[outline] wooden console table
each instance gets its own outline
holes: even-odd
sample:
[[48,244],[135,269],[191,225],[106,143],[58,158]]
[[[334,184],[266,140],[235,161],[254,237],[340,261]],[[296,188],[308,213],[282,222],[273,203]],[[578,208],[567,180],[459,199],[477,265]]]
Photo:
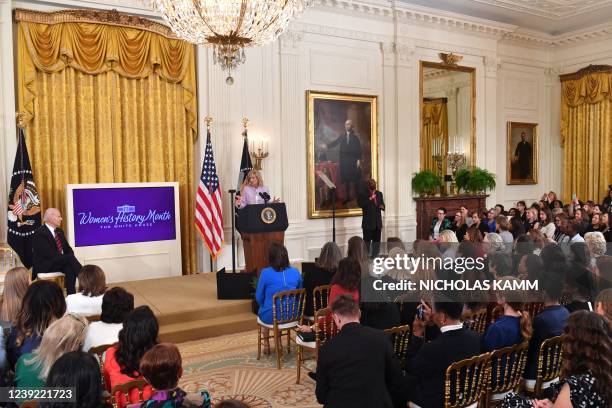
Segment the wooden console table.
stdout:
[[463,195],[459,196],[452,196],[430,197],[423,198],[418,196],[414,198],[417,204],[416,212],[417,226],[417,239],[428,239],[431,223],[436,214],[437,208],[444,207],[447,211],[447,217],[453,220],[455,213],[459,210],[461,206],[465,206],[470,212],[479,209],[481,210],[486,209],[486,199],[488,195]]

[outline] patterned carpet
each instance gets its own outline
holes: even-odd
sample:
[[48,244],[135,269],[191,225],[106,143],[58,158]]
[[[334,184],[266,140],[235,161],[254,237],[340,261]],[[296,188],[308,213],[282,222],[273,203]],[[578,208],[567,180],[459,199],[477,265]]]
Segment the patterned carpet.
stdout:
[[[278,371],[274,353],[257,360],[257,331],[246,332],[179,344],[178,346],[182,354],[184,373],[179,386],[188,392],[206,389],[215,400],[227,396],[239,394],[249,396],[252,407],[272,407],[276,408],[303,407],[320,407],[314,395],[315,384],[306,374],[307,370],[302,369],[301,384],[296,384],[296,351],[293,343],[290,355],[284,354],[282,369]],[[306,364],[312,367],[314,362],[310,359]]]

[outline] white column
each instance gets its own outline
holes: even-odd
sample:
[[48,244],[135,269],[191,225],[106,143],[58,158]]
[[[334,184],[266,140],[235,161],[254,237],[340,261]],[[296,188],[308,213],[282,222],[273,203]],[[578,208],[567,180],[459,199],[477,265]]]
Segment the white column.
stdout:
[[305,123],[304,119],[305,103],[305,97],[301,79],[301,46],[302,34],[294,31],[288,31],[280,38],[280,88],[281,100],[280,113],[281,121],[280,136],[282,179],[282,195],[287,205],[288,216],[290,226],[299,224],[306,219],[306,177],[305,173],[306,161],[304,153],[306,149],[305,142]]
[[13,46],[12,17],[10,0],[0,0],[0,164],[0,207],[4,215],[0,216],[0,243],[6,243],[7,227],[7,221],[6,214],[8,194],[12,169],[16,148],[15,95],[14,91]]
[[[486,169],[495,172],[497,168],[498,151],[505,151],[505,145],[498,147],[496,133],[497,135],[497,80],[498,62],[496,53],[490,53],[483,57],[485,72],[484,90],[485,92],[485,107],[484,111],[485,129],[484,135],[476,135],[477,143],[483,143],[485,149],[477,149],[478,153],[476,158],[478,164],[484,165]],[[489,193],[487,204],[488,209],[497,203],[497,188]],[[496,173],[496,184],[505,183],[505,174]],[[476,85],[478,88],[478,78]],[[477,115],[477,119],[477,123],[479,119]],[[504,158],[506,153],[503,153]]]
[[397,148],[396,152],[397,162],[397,177],[398,209],[397,226],[400,238],[404,241],[413,241],[416,237],[416,205],[412,197],[411,180],[412,174],[420,170],[420,126],[419,75],[418,60],[414,59],[415,47],[413,41],[403,40],[395,46],[396,54],[395,58],[396,64],[396,126]]
[[[559,75],[562,71],[562,67],[558,66],[545,69],[545,94],[546,102],[545,117],[547,121],[548,131],[548,135],[545,156],[541,154],[540,157],[546,157],[550,158],[547,160],[540,160],[540,164],[548,163],[547,174],[547,179],[550,185],[543,188],[554,191],[562,198],[563,176],[563,148],[561,147],[560,126],[561,94],[561,84],[559,79]],[[542,141],[543,132],[539,135]]]

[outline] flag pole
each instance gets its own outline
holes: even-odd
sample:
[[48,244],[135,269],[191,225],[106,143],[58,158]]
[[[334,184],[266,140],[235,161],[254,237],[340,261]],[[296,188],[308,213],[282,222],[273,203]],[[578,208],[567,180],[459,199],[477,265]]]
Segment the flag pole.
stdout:
[[[211,124],[213,120],[211,116],[207,115],[204,119],[206,123],[207,135],[210,134],[211,126]],[[214,272],[213,267],[213,258],[209,251],[210,272]]]

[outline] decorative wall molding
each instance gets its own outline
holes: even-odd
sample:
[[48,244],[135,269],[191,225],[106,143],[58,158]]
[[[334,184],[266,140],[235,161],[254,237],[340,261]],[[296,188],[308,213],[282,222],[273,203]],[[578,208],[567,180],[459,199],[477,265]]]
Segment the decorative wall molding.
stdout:
[[609,5],[609,0],[536,0],[472,0],[477,2],[522,12],[536,16],[558,21],[570,17],[582,14],[602,8]]
[[292,30],[288,30],[281,35],[280,40],[281,53],[295,53],[299,52],[300,46],[303,39],[303,34],[300,32]]
[[412,44],[389,42],[381,42],[380,44],[384,65],[403,66],[412,66],[414,56],[416,49],[414,45]]
[[586,41],[601,40],[612,38],[612,23],[607,23],[586,29],[575,31],[561,35],[553,36],[543,33],[536,32],[523,29],[508,33],[504,35],[502,41],[507,42],[521,44],[540,48],[572,46],[582,43]]
[[293,31],[330,37],[336,37],[376,43],[391,40],[393,37],[362,31],[345,29],[323,25],[298,22],[291,22],[289,31]]

